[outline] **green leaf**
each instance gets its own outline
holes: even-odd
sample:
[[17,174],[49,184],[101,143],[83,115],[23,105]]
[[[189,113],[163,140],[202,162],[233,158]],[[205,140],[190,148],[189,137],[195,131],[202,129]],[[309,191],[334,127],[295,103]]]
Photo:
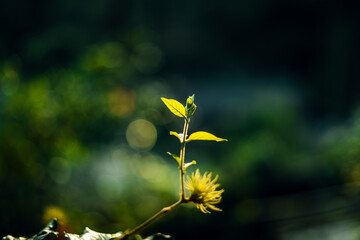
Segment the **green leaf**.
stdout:
[[181,137],[177,132],[171,131],[170,130],[170,135],[172,135],[176,137],[180,140],[181,143],[182,141],[182,137],[181,139],[182,135]]
[[176,100],[172,99],[161,98],[161,99],[164,103],[169,109],[173,114],[179,117],[185,118],[185,108],[181,103]]
[[217,141],[217,142],[224,141],[229,141],[226,139],[220,138],[210,133],[202,131],[200,131],[198,132],[192,133],[189,137],[187,141],[200,140]]
[[124,233],[120,232],[113,234],[100,233],[92,230],[86,227],[84,231],[81,235],[65,233],[65,236],[67,240],[109,240],[117,238],[120,238],[123,234]]
[[56,232],[56,231],[58,224],[56,219],[54,219],[50,222],[49,222],[47,226],[37,234],[33,236],[30,238],[26,238],[22,237],[16,238],[12,236],[8,235],[2,238],[2,240],[54,240],[58,238],[58,232]]
[[175,240],[175,238],[173,238],[173,237],[169,235],[165,235],[161,233],[157,233],[157,234],[152,235],[145,238],[144,240]]
[[166,153],[171,156],[177,161],[179,166],[181,166],[181,161],[179,157],[175,154],[173,154],[169,152]]
[[184,173],[186,171],[189,166],[197,164],[196,163],[196,162],[194,159],[193,161],[189,163],[185,163],[184,166]]

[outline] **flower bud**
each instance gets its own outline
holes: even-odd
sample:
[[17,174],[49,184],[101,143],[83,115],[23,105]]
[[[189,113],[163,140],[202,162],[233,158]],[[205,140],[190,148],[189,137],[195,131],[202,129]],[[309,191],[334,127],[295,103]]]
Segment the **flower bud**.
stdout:
[[187,102],[187,106],[186,107],[190,109],[192,106],[194,102],[194,93],[193,95],[188,97]]
[[189,118],[193,115],[196,109],[196,105],[194,103],[194,95],[195,97],[194,93],[193,95],[188,97],[186,105],[186,116]]

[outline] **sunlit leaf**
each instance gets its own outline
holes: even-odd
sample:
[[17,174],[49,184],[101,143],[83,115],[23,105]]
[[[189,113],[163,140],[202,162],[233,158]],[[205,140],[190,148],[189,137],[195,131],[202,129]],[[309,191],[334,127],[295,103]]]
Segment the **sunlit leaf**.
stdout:
[[189,137],[187,141],[199,140],[216,141],[218,142],[223,141],[229,141],[226,139],[220,138],[210,133],[202,131],[200,131],[198,132],[192,133]]
[[144,240],[175,240],[175,238],[173,238],[173,237],[169,235],[165,235],[161,233],[156,233],[158,234],[155,234],[145,238]]
[[172,99],[161,98],[161,99],[173,114],[179,117],[181,117],[185,118],[185,108],[181,103],[176,100]]
[[65,236],[67,240],[109,240],[117,238],[120,238],[123,234],[124,233],[120,232],[113,234],[109,234],[96,232],[86,227],[84,231],[81,235],[65,233]]
[[184,171],[186,171],[189,166],[197,164],[196,163],[196,162],[194,159],[192,162],[186,163],[184,165]]
[[182,141],[182,136],[184,135],[180,134],[176,133],[178,132],[170,131],[170,135],[172,135],[176,137],[180,140],[181,143]]
[[53,240],[57,239],[58,235],[58,231],[57,233],[56,231],[58,224],[56,219],[54,219],[50,222],[49,222],[47,226],[37,234],[33,236],[30,238],[26,238],[22,237],[16,238],[12,236],[9,235],[2,238],[2,240]]
[[179,166],[181,166],[181,161],[179,157],[175,154],[173,154],[169,152],[166,153],[171,156],[177,161]]

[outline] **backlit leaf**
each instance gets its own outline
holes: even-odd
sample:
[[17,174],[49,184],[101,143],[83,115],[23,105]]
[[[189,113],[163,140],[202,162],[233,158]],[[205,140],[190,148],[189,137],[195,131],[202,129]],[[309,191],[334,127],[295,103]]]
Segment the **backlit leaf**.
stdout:
[[192,162],[186,163],[184,165],[184,171],[186,171],[189,166],[197,164],[196,163],[196,162],[194,159]]
[[187,141],[199,140],[216,141],[218,142],[223,141],[229,141],[226,139],[220,138],[210,133],[202,131],[200,131],[198,132],[192,133],[189,137]]
[[177,161],[179,166],[181,165],[181,161],[179,157],[175,154],[173,154],[169,152],[166,153],[171,156]]
[[180,140],[181,143],[182,141],[182,136],[184,135],[180,134],[176,133],[178,132],[170,131],[170,135],[172,135],[176,137]]
[[181,103],[176,100],[172,99],[161,98],[161,99],[164,103],[174,115],[185,118],[185,108]]

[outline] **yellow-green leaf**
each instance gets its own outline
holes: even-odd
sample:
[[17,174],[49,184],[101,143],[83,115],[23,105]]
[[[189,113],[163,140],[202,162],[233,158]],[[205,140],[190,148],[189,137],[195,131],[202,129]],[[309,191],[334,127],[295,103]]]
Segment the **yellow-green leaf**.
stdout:
[[223,141],[229,141],[226,139],[220,138],[210,133],[202,131],[200,131],[198,132],[192,133],[189,137],[187,141],[198,140],[216,141],[218,142]]
[[185,108],[181,103],[176,100],[172,99],[161,98],[161,99],[164,103],[174,115],[185,118]]
[[[171,131],[170,130],[170,135],[172,135],[176,137],[181,141],[179,142],[182,142],[182,138],[181,137],[177,132]],[[182,135],[182,134],[181,133],[181,135]]]
[[184,165],[184,172],[186,172],[187,168],[192,165],[195,165],[196,163],[196,162],[194,159],[192,162],[186,163]]
[[179,167],[181,166],[181,161],[179,157],[175,154],[173,154],[169,152],[167,152],[167,154],[173,157],[178,163]]

